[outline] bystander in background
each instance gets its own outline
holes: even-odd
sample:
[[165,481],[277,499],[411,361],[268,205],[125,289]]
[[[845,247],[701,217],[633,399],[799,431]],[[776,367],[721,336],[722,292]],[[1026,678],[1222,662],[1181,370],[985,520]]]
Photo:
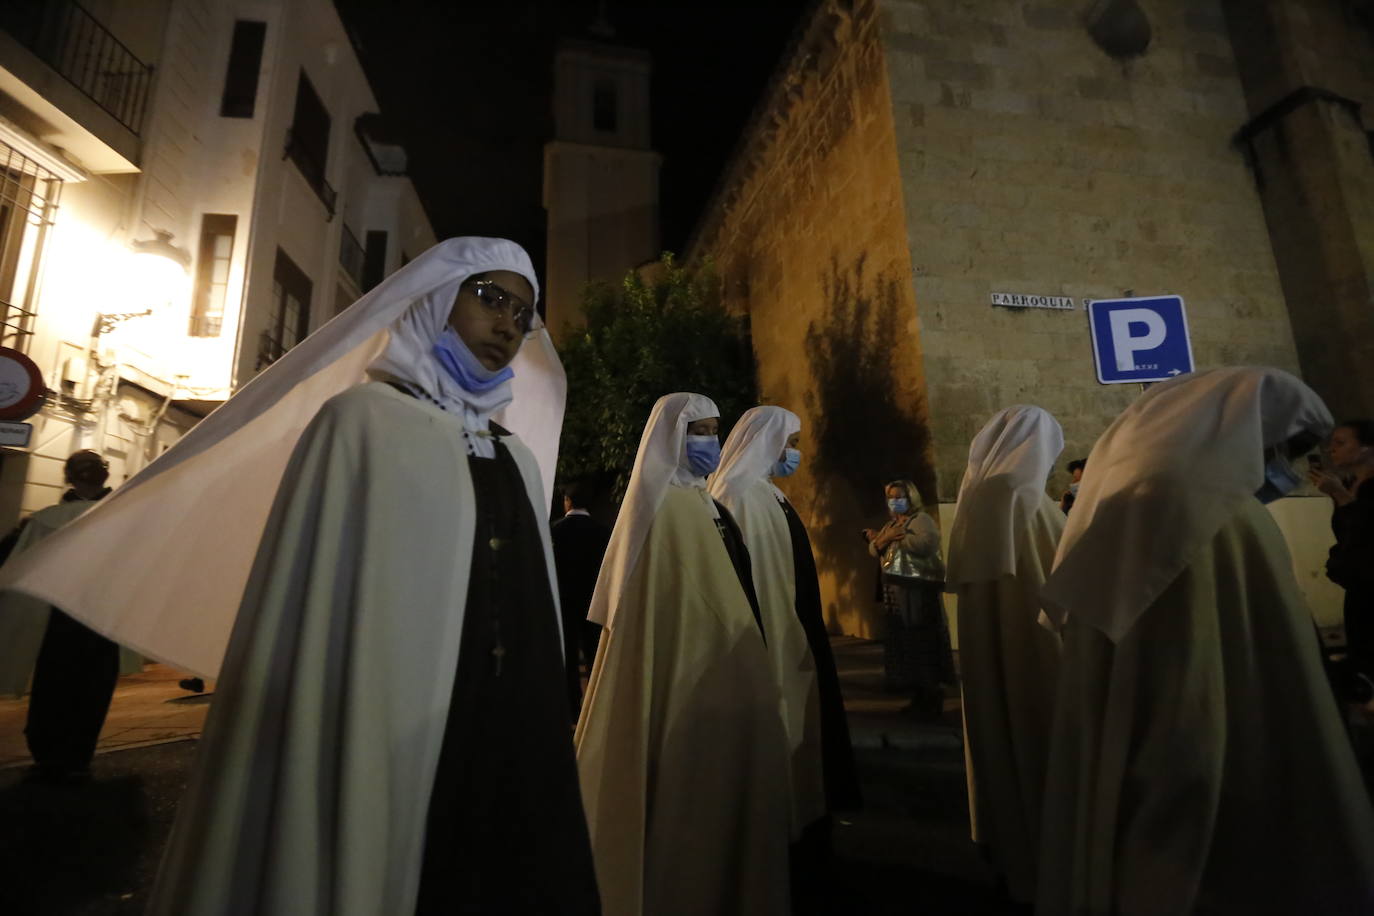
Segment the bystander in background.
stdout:
[[938,719],[943,709],[943,684],[954,685],[956,681],[948,627],[943,608],[944,568],[940,552],[940,533],[933,518],[921,510],[921,498],[916,486],[909,480],[893,480],[884,487],[890,518],[882,528],[863,530],[870,554],[880,559],[883,597],[886,610],[885,669],[888,690],[911,692],[912,701],[905,711],[919,719]]
[[611,535],[610,528],[590,515],[585,486],[572,482],[563,487],[564,516],[552,525],[552,545],[556,568],[561,611],[563,622],[565,663],[569,680],[569,697],[574,721],[580,708],[582,692],[581,667],[584,663],[589,670],[595,658],[601,630],[599,625],[586,619],[601,565]]

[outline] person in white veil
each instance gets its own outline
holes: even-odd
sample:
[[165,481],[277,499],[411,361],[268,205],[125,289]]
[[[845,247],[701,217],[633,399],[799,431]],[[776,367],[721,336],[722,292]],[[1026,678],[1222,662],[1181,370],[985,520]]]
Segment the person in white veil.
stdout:
[[[540,467],[530,450],[489,420],[523,383],[507,371],[514,357],[535,417],[562,417],[562,375],[546,333],[537,327],[535,274],[524,250],[505,240],[460,237],[432,247],[286,355],[105,502],[5,568],[3,584],[59,604],[88,625],[151,656],[220,679],[193,777],[180,809],[147,912],[191,916],[546,911],[595,914],[599,907],[571,745]],[[90,575],[70,576],[71,555],[95,557]],[[90,550],[124,537],[122,551]],[[175,537],[148,538],[161,521]]]
[[1318,642],[1282,535],[1263,503],[1292,489],[1301,479],[1291,463],[1332,428],[1331,416],[1322,401],[1296,377],[1272,368],[1226,368],[1184,376],[1151,389],[1121,415],[1097,442],[1041,599],[1062,631],[1064,648],[1044,807],[1037,912],[1043,914],[1271,913],[1374,913],[1374,814],[1325,677]]
[[1040,590],[1050,571],[1065,516],[1044,489],[1064,442],[1061,427],[1047,411],[1035,406],[1017,405],[998,412],[973,439],[952,525],[946,573],[946,590],[958,596],[958,623],[970,812],[974,840],[987,847],[992,863],[1005,878],[1011,899],[1029,904],[1034,898],[1041,802],[1055,699],[1059,650],[1058,636],[1040,623]]
[[592,600],[588,619],[605,627],[576,730],[577,759],[605,914],[609,916],[780,916],[788,911],[789,792],[787,739],[781,712],[781,695],[771,670],[743,541],[729,513],[711,499],[704,479],[719,463],[718,408],[702,394],[678,393],[661,397],[650,415]]
[[759,406],[746,411],[734,426],[722,450],[721,464],[710,480],[710,493],[736,520],[748,549],[775,675],[781,687],[792,757],[793,829],[803,831],[804,846],[793,870],[807,870],[808,853],[822,857],[828,847],[829,811],[859,807],[859,794],[843,702],[821,606],[816,570],[807,531],[793,507],[772,479],[791,476],[800,466],[800,420],[795,413],[778,406]]

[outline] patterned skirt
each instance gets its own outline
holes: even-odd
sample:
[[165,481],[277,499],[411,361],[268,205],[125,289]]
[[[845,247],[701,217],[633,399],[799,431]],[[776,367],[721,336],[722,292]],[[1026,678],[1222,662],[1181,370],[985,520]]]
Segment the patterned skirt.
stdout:
[[948,625],[940,586],[884,576],[885,636],[884,642],[885,690],[894,693],[909,693],[920,700],[942,694],[941,686],[957,684]]

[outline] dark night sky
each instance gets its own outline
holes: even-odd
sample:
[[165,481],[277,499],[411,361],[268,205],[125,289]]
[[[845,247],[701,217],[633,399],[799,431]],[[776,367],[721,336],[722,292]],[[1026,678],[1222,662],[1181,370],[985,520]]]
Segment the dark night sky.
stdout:
[[[466,234],[501,235],[525,244],[542,274],[545,243],[541,194],[543,145],[552,135],[552,53],[560,36],[584,37],[598,10],[595,0],[498,0],[494,2],[391,0],[335,0],[362,51],[364,63],[383,110],[407,144],[411,175],[426,204],[438,238]],[[663,248],[680,251],[803,11],[810,0],[757,0],[748,3],[675,1],[607,4],[616,42],[646,48],[653,56],[653,132],[655,148],[664,156],[661,184]]]

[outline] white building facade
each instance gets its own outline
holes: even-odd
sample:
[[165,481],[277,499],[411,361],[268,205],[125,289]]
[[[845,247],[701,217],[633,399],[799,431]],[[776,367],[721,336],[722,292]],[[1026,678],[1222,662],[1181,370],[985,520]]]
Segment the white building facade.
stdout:
[[0,10],[0,343],[28,354],[50,390],[27,447],[0,450],[0,528],[59,499],[65,456],[81,448],[93,448],[110,460],[112,485],[126,480],[255,374],[435,240],[427,216],[405,171],[405,150],[389,139],[374,95],[337,13],[329,0],[86,0],[10,0]]

